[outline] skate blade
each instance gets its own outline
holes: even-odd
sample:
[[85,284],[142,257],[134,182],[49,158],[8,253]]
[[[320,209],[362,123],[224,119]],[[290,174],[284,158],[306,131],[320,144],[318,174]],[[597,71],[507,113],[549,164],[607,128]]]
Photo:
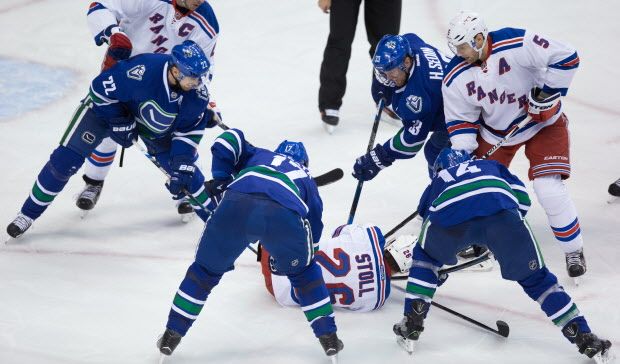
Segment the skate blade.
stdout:
[[337,354],[330,356],[331,362],[333,364],[338,364],[338,354]]
[[613,204],[617,202],[620,202],[620,197],[613,196],[611,197],[607,200],[608,205],[609,204]]
[[164,363],[167,356],[166,355],[162,353],[161,355],[160,353],[159,364],[163,364]]
[[414,351],[415,345],[415,341],[413,340],[406,339],[402,337],[398,337],[400,338],[397,338],[397,343],[410,355],[412,355]]
[[184,223],[188,223],[193,220],[193,219],[196,214],[192,212],[193,213],[181,214],[181,221]]
[[575,277],[574,276],[573,281],[576,287],[579,287],[581,283],[581,278],[579,277]]
[[335,126],[327,124],[328,123],[323,122],[323,126],[325,130],[326,130],[328,134],[332,135],[335,129]]
[[81,210],[80,213],[80,219],[84,220],[88,215],[90,211],[88,210]]
[[603,353],[598,354],[593,357],[594,361],[598,364],[610,364],[615,362],[616,357],[614,352],[610,347],[608,350]]

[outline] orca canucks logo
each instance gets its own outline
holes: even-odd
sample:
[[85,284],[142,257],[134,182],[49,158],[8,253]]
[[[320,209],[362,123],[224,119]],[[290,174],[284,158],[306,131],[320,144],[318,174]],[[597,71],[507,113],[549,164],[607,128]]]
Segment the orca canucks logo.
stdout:
[[127,71],[127,77],[141,82],[146,69],[144,65],[138,65],[134,67]]
[[411,95],[406,98],[406,104],[409,109],[414,113],[418,113],[422,111],[422,98],[418,96],[414,95]]

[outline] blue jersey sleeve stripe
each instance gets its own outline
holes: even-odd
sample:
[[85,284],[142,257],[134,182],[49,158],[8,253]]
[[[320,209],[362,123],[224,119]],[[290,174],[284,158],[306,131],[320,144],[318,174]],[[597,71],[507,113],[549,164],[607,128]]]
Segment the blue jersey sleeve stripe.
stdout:
[[566,70],[578,68],[580,61],[580,60],[576,51],[575,53],[574,53],[570,56],[556,63],[549,65],[549,68],[559,69],[562,70]]
[[494,48],[492,49],[492,53],[496,54],[510,49],[518,48],[523,46],[523,42],[519,42],[521,43],[514,43],[506,45],[500,46],[502,47]]
[[448,73],[443,81],[446,86],[449,87],[453,80],[459,75],[463,72],[474,66],[470,65],[466,62],[464,61],[460,63],[450,71]]
[[190,15],[189,14],[189,18],[193,19],[201,28],[207,35],[209,38],[213,39],[217,34],[217,33],[213,27],[206,21],[206,19],[199,14],[195,13]]

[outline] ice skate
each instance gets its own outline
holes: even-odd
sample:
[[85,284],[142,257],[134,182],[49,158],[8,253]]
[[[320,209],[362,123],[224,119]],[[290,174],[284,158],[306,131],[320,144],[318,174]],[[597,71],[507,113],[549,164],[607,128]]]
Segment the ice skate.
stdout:
[[613,183],[609,185],[608,192],[611,196],[608,201],[608,203],[613,203],[619,201],[620,201],[620,178]]
[[6,230],[8,234],[11,238],[17,238],[24,234],[28,230],[32,224],[34,220],[27,216],[21,213],[19,213],[13,221],[8,225]]
[[336,126],[338,125],[339,121],[339,111],[334,109],[327,109],[323,111],[321,111],[321,118],[323,122],[323,126],[328,133],[331,134],[334,132]]
[[587,269],[585,258],[583,253],[583,249],[566,254],[566,267],[569,277],[573,278],[576,285],[580,284],[579,278],[586,273]]
[[577,346],[580,353],[585,355],[589,358],[592,358],[598,364],[605,364],[613,362],[615,358],[611,350],[611,342],[608,340],[598,338],[594,333],[584,333],[580,331],[580,327],[575,321],[562,328],[562,333]]
[[412,312],[405,315],[401,321],[393,326],[394,333],[398,336],[397,343],[406,351],[411,355],[415,348],[415,343],[424,329],[423,324],[424,318],[430,307],[430,303],[425,302],[421,300],[415,300],[413,303]]
[[330,357],[332,364],[338,364],[338,353],[343,349],[344,345],[342,341],[338,338],[336,332],[330,334],[326,334],[319,337],[319,341],[323,348],[327,356]]
[[95,206],[101,194],[102,189],[103,185],[103,181],[97,181],[87,177],[88,176],[83,176],[84,181],[85,179],[86,184],[84,188],[77,198],[76,203],[77,207],[81,209],[82,213],[81,217],[84,218],[88,213],[88,211],[92,210]]
[[160,351],[161,355],[160,359],[160,363],[164,363],[163,362],[166,356],[170,356],[181,341],[182,337],[180,334],[170,329],[166,329],[162,336],[157,340],[156,346]]
[[183,223],[187,223],[191,221],[195,215],[194,210],[190,202],[186,199],[183,199],[178,202],[177,207],[177,211],[180,216],[181,216],[181,220]]

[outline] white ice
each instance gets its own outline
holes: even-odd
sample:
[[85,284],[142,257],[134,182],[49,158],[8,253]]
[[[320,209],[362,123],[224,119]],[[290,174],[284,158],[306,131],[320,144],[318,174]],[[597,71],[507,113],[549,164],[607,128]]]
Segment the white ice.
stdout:
[[[125,168],[112,170],[97,208],[81,221],[73,200],[83,184],[78,172],[48,210],[23,237],[0,248],[0,363],[157,363],[155,340],[163,330],[173,296],[192,258],[202,227],[197,218],[188,225],[180,223],[159,171],[136,150],[126,151]],[[582,63],[564,105],[571,121],[573,177],[567,182],[579,211],[589,271],[576,289],[565,274],[564,257],[551,234],[542,208],[536,203],[528,216],[545,253],[546,263],[577,302],[595,332],[620,346],[619,269],[620,204],[607,205],[607,186],[620,176],[619,83],[617,16],[620,6],[617,1],[460,1],[404,0],[401,32],[417,32],[423,39],[447,51],[444,36],[449,19],[460,9],[476,10],[485,17],[490,30],[506,26],[526,27],[577,46]],[[228,124],[243,129],[253,143],[271,148],[284,138],[305,141],[315,175],[340,166],[347,172],[343,181],[322,189],[326,233],[346,221],[356,183],[349,175],[354,160],[367,146],[374,110],[369,91],[371,73],[363,24],[360,20],[348,74],[348,89],[341,112],[342,122],[331,137],[322,129],[317,108],[318,74],[329,23],[314,1],[288,0],[212,0],[221,25],[213,92]],[[403,294],[395,289],[383,310],[366,314],[337,311],[338,332],[345,344],[339,363],[588,363],[515,283],[500,280],[498,270],[487,273],[455,273],[436,295],[437,301],[488,324],[500,319],[510,323],[511,335],[505,340],[437,310],[432,311],[414,356],[410,357],[397,345],[390,326],[402,316]],[[103,50],[94,45],[84,18],[90,1],[52,0],[12,1],[0,0],[0,58],[39,63],[52,68],[73,70],[76,76],[62,97],[38,109],[0,120],[0,221],[8,225],[27,196],[37,174],[58,141],[72,113],[100,66]],[[259,267],[248,251],[214,291],[202,313],[168,363],[329,363],[299,310],[279,307],[264,289]],[[422,156],[397,163],[365,185],[355,221],[376,223],[386,231],[414,210],[428,177]],[[22,89],[38,78],[49,80],[49,73],[33,71],[10,83],[0,79],[1,87]],[[209,130],[200,148],[205,169],[209,168],[209,143],[219,131]],[[515,172],[525,177],[528,165],[522,152],[513,164]],[[383,142],[398,129],[382,123],[376,141]],[[43,90],[31,90],[35,101]]]

